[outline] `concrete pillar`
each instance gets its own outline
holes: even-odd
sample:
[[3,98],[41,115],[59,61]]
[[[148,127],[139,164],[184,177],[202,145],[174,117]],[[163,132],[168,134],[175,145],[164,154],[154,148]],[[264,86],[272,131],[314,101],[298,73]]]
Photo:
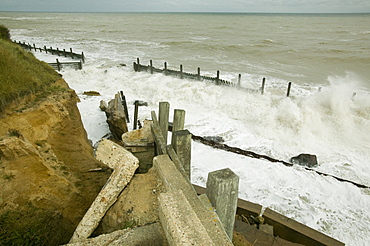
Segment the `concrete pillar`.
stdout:
[[170,104],[167,102],[159,102],[159,114],[158,119],[160,128],[164,138],[164,144],[167,145],[168,130],[169,112],[170,108]]
[[174,132],[173,133],[173,148],[178,156],[185,171],[186,176],[190,179],[191,175],[191,133],[187,130],[182,130]]
[[232,239],[236,212],[237,206],[238,195],[239,177],[232,171],[228,168],[219,170],[209,173],[208,176],[206,186],[207,190],[206,192],[207,196],[215,209],[226,232],[230,239]]

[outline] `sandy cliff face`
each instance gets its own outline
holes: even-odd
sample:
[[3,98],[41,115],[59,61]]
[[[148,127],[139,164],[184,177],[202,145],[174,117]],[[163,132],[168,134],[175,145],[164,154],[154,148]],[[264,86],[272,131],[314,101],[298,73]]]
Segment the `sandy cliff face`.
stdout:
[[[4,213],[6,220],[10,215],[17,217],[17,213],[20,218],[11,229],[14,230],[23,223],[27,223],[28,219],[33,222],[37,221],[45,227],[39,228],[39,234],[56,231],[58,235],[48,244],[60,244],[68,241],[75,228],[109,176],[111,172],[89,172],[89,170],[105,166],[93,157],[93,151],[82,124],[79,112],[76,105],[78,99],[74,91],[70,90],[63,79],[56,83],[58,89],[51,95],[45,98],[35,97],[26,99],[15,104],[0,116],[0,187],[0,215],[2,215],[0,223],[4,223]],[[10,226],[11,222],[6,225]]]

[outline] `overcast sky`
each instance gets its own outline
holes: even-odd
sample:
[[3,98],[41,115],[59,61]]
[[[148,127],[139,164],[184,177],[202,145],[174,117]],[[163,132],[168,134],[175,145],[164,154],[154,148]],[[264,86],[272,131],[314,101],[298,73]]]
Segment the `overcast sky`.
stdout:
[[272,12],[295,13],[348,13],[365,12],[370,13],[370,0],[0,0],[0,11],[29,11],[74,12]]

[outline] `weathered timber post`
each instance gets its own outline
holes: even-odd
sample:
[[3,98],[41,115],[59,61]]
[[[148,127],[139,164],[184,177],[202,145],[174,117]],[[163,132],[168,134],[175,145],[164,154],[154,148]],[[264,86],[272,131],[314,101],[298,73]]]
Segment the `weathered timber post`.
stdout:
[[186,176],[190,179],[191,179],[191,133],[187,130],[181,130],[172,133],[173,141],[173,148],[175,151],[185,171]]
[[220,72],[218,69],[216,79],[216,85],[219,85],[219,82]]
[[153,74],[153,63],[151,59],[150,62],[150,73]]
[[46,46],[44,46],[44,49],[47,54],[48,52]]
[[85,59],[84,52],[82,52],[81,55],[81,59],[83,63],[85,63]]
[[198,69],[197,74],[197,79],[200,80],[200,67],[198,67],[197,71]]
[[159,102],[159,117],[158,115],[159,126],[163,135],[164,140],[164,144],[167,145],[168,133],[168,126],[169,116],[170,104],[167,102]]
[[64,57],[68,57],[67,56],[65,49],[63,49],[63,50]]
[[140,72],[140,61],[138,57],[137,60],[137,72]]
[[58,71],[62,70],[61,69],[61,65],[58,59],[56,59],[57,67]]
[[79,70],[83,69],[82,68],[82,63],[80,59],[80,63],[79,61],[78,66]]
[[[174,110],[174,115],[172,129],[172,133],[173,133],[180,130],[184,130],[185,116],[185,110],[177,109]],[[171,143],[173,146],[174,144],[174,139],[172,136]]]
[[129,117],[127,105],[126,99],[124,93],[123,95],[123,91],[120,91],[121,101],[122,106],[123,106],[127,122],[129,123],[130,121],[129,122]]
[[164,70],[166,76],[167,74],[167,62],[164,62]]
[[236,213],[238,196],[239,178],[235,173],[228,168],[219,170],[209,173],[208,176],[206,186],[207,191],[206,192],[208,198],[215,209],[226,232],[230,239],[232,240]]
[[238,86],[240,89],[241,85],[241,74],[239,74],[238,77]]
[[34,49],[36,52],[36,46],[37,45],[33,44]]
[[71,47],[70,50],[71,58],[74,59],[74,55]]
[[286,95],[288,98],[290,94],[291,86],[292,82],[289,82],[288,85],[287,93]]
[[179,109],[175,109],[174,111],[174,115],[172,131],[174,131],[174,132],[179,130],[183,130],[184,129],[185,119],[185,110]]
[[264,94],[265,84],[265,78],[262,79],[261,93],[263,95]]
[[183,79],[183,66],[181,63],[180,68],[180,79]]
[[136,130],[137,128],[138,112],[139,105],[139,101],[137,100],[135,100],[134,105],[135,109],[134,107],[134,119],[133,130]]
[[57,53],[59,57],[60,56],[60,52],[58,47],[57,49]]
[[156,155],[158,155],[167,154],[167,150],[166,145],[164,140],[163,135],[161,132],[155,111],[151,111],[152,121],[153,121],[152,128],[152,132],[154,136],[156,149]]

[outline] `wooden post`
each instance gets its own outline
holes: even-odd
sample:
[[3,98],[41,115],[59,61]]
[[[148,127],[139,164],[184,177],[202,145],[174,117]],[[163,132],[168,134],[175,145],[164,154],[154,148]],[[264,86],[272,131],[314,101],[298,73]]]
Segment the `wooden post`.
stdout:
[[150,71],[152,75],[153,73],[153,64],[151,59],[150,61]]
[[36,46],[37,45],[33,44],[34,49],[36,52]]
[[82,63],[80,59],[80,62],[78,64],[79,69],[81,70],[82,68]]
[[240,89],[241,85],[241,74],[239,74],[238,77],[238,86]]
[[167,69],[167,62],[164,62],[164,70],[166,76],[168,72]]
[[290,93],[291,87],[292,82],[289,82],[288,84],[287,95],[285,96],[289,97]]
[[71,58],[74,59],[74,55],[71,47],[70,50]]
[[125,114],[127,122],[129,123],[130,122],[129,120],[129,116],[128,112],[126,99],[124,93],[123,95],[123,91],[120,91],[121,101],[122,105],[124,109]]
[[65,49],[63,49],[63,50],[64,57],[68,57],[67,56]]
[[167,102],[159,102],[159,114],[158,119],[160,128],[164,138],[164,142],[167,146],[168,130],[169,112],[170,108],[170,104]]
[[61,69],[61,66],[58,59],[56,59],[58,71],[62,70]]
[[82,62],[85,63],[85,59],[84,52],[82,52],[81,57]]
[[48,52],[46,46],[44,46],[44,49],[47,54]]
[[237,207],[238,196],[239,178],[235,173],[228,168],[216,171],[215,171],[208,174],[206,186],[206,194],[212,205],[215,209],[226,232],[232,241],[233,236],[233,232],[235,220],[235,216]]
[[183,66],[181,63],[180,68],[180,79],[183,79]]
[[138,112],[139,105],[139,101],[137,99],[134,103],[135,108],[134,111],[134,121],[133,130],[136,130],[137,128]]
[[219,85],[219,82],[220,72],[218,69],[216,79],[216,85]]
[[263,95],[264,94],[265,84],[265,78],[262,79],[261,93]]
[[137,72],[140,72],[140,62],[138,57],[137,60]]
[[[172,129],[172,133],[176,132],[177,131],[182,130],[184,129],[185,119],[185,111],[180,109],[175,109],[174,112],[173,124]],[[171,143],[173,146],[174,144],[174,139],[172,136]]]
[[153,120],[152,128],[152,132],[154,136],[156,147],[156,154],[158,155],[167,154],[167,150],[165,142],[163,138],[163,134],[161,132],[155,111],[151,111],[152,120]]
[[191,133],[187,130],[181,130],[172,133],[173,139],[173,148],[178,156],[181,163],[185,171],[186,176],[191,180]]
[[60,52],[58,47],[57,49],[57,53],[59,57],[60,56]]
[[200,67],[198,67],[197,76],[198,80],[200,80]]

